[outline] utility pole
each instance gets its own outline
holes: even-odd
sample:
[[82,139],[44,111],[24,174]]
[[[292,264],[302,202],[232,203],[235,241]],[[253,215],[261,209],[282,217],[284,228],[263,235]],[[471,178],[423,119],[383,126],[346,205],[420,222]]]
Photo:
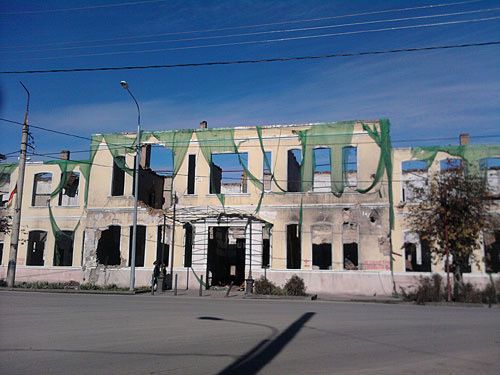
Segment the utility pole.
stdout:
[[450,284],[449,263],[449,256],[448,235],[447,214],[448,213],[447,206],[447,187],[446,182],[443,186],[444,195],[445,203],[444,224],[445,228],[445,238],[446,256],[446,260],[447,282],[447,298],[448,302],[451,302]]
[[[174,197],[173,218],[172,222],[171,239],[171,250],[170,248],[171,255],[170,270],[171,278],[172,283],[173,281],[173,266],[174,260],[175,240],[175,234],[176,214],[176,206],[177,200],[176,193],[177,192],[173,191]],[[173,188],[173,183],[172,186]]]
[[17,193],[15,204],[12,228],[11,240],[7,276],[8,287],[14,287],[15,283],[15,277],[17,258],[19,238],[21,215],[21,211],[23,191],[25,170],[27,145],[29,129],[28,120],[29,110],[30,94],[28,90],[20,80],[20,83],[26,91],[28,96],[24,122],[23,127],[18,172],[18,180],[16,185]]

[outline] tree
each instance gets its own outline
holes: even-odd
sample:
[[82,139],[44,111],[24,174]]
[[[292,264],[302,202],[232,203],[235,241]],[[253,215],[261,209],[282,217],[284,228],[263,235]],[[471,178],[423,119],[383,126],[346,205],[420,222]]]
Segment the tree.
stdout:
[[[450,258],[450,270],[453,274],[455,279],[455,296],[463,291],[464,286],[462,274],[468,271],[472,262],[479,264],[480,260],[473,251],[480,246],[481,235],[484,231],[493,228],[496,221],[490,210],[493,201],[488,198],[488,188],[486,179],[477,173],[469,172],[465,167],[449,164],[447,168],[430,176],[427,187],[413,187],[416,203],[409,206],[406,221],[419,235],[422,240],[428,240],[432,250],[433,258],[436,263],[446,257],[446,244],[448,244]],[[446,242],[446,231],[448,238]]]
[[11,222],[11,216],[6,215],[4,211],[6,211],[1,209],[0,210],[0,233],[8,233],[10,232]]

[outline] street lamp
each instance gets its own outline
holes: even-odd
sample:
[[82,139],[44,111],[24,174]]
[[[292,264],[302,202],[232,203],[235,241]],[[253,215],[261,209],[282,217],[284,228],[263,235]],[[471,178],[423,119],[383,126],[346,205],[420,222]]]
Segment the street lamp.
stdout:
[[130,283],[129,290],[132,291],[134,290],[135,278],[135,271],[136,249],[137,227],[138,196],[139,169],[140,155],[140,109],[138,103],[133,94],[132,94],[126,81],[121,81],[120,83],[123,88],[128,92],[134,101],[137,107],[138,113],[137,136],[136,144],[137,150],[134,166],[135,179],[134,188],[134,209],[133,224],[132,245],[131,258],[130,263],[131,267],[130,274]]

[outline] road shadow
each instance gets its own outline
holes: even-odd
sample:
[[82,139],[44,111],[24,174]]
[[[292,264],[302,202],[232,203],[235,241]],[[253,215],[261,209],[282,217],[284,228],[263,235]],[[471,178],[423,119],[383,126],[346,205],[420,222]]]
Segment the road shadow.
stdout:
[[[266,339],[261,341],[246,353],[239,358],[220,372],[219,375],[240,374],[246,375],[249,374],[255,374],[272,361],[297,334],[303,327],[316,313],[309,312],[304,314],[273,340]],[[205,317],[204,320],[223,320],[225,319],[213,318],[209,318]]]

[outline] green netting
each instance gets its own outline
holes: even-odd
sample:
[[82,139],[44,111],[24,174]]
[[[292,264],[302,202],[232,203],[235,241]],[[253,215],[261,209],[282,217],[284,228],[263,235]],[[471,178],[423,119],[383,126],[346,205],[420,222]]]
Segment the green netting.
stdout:
[[59,246],[59,242],[63,237],[70,239],[73,244],[75,234],[80,224],[80,219],[75,227],[71,232],[71,235],[64,233],[64,231],[59,228],[53,215],[51,207],[49,202],[49,213],[51,226],[55,239],[55,249],[54,266],[59,266],[61,262],[60,255]]
[[4,186],[4,185],[10,181],[10,176],[15,169],[17,168],[18,164],[19,163],[1,163],[0,166],[0,187]]
[[[172,176],[172,180],[175,178],[183,162],[188,149],[191,138],[193,133],[193,129],[183,129],[185,130],[167,131],[154,131],[150,133],[159,141],[164,143],[164,147],[172,150],[173,164]],[[141,140],[142,142],[142,135]]]
[[[61,177],[60,181],[58,185],[50,195],[49,205],[48,203],[50,221],[53,234],[56,240],[56,245],[55,249],[56,253],[55,262],[58,264],[53,264],[57,266],[60,264],[60,256],[58,246],[58,242],[62,235],[63,236],[68,237],[73,241],[75,233],[80,224],[81,217],[72,232],[72,236],[70,237],[65,234],[58,226],[52,212],[51,202],[54,198],[58,196],[62,189],[66,187],[74,169],[82,164],[88,165],[88,161],[59,160],[45,161],[44,164],[53,165],[58,165],[61,171]],[[86,186],[88,186],[88,176],[85,177],[86,181],[87,181]]]
[[354,122],[346,122],[344,123],[329,123],[315,124],[306,130],[294,131],[299,137],[302,147],[301,180],[302,191],[308,191],[312,190],[314,178],[315,159],[314,154],[314,149],[323,146],[330,148],[331,174],[331,191],[335,196],[340,197],[343,193],[345,185],[344,160],[343,148],[351,146],[352,135],[354,126]]
[[[244,163],[239,152],[239,146],[237,146],[234,140],[234,128],[220,128],[218,129],[197,129],[195,132],[203,155],[210,167],[210,171],[213,171],[212,154],[215,153],[220,153],[229,152],[237,154],[239,163],[246,173],[247,177],[261,192],[263,189],[263,183],[251,173]],[[217,193],[217,195],[222,205],[224,205],[225,199],[224,194]],[[213,192],[215,189],[214,182],[212,178],[210,178],[210,183]]]
[[438,146],[416,147],[411,147],[412,158],[425,161],[429,169],[436,157],[438,152],[444,152],[453,156],[459,157],[466,162],[464,166],[470,173],[475,173],[479,172],[481,160],[493,157],[500,157],[500,145],[475,145],[473,146]]
[[258,126],[256,128],[259,140],[260,146],[264,160],[265,163],[267,168],[271,174],[271,181],[274,181],[275,185],[282,193],[286,193],[286,190],[281,187],[276,179],[274,175],[274,172],[268,159],[266,155],[266,152],[264,148],[262,137],[262,128]]
[[117,158],[117,156],[124,156],[127,154],[131,154],[136,152],[137,136],[131,137],[126,135],[117,133],[110,133],[106,134],[102,134],[108,148],[113,157],[115,164],[120,168],[128,174],[132,176],[134,172],[134,168],[131,168],[127,166],[125,159],[122,160]]

